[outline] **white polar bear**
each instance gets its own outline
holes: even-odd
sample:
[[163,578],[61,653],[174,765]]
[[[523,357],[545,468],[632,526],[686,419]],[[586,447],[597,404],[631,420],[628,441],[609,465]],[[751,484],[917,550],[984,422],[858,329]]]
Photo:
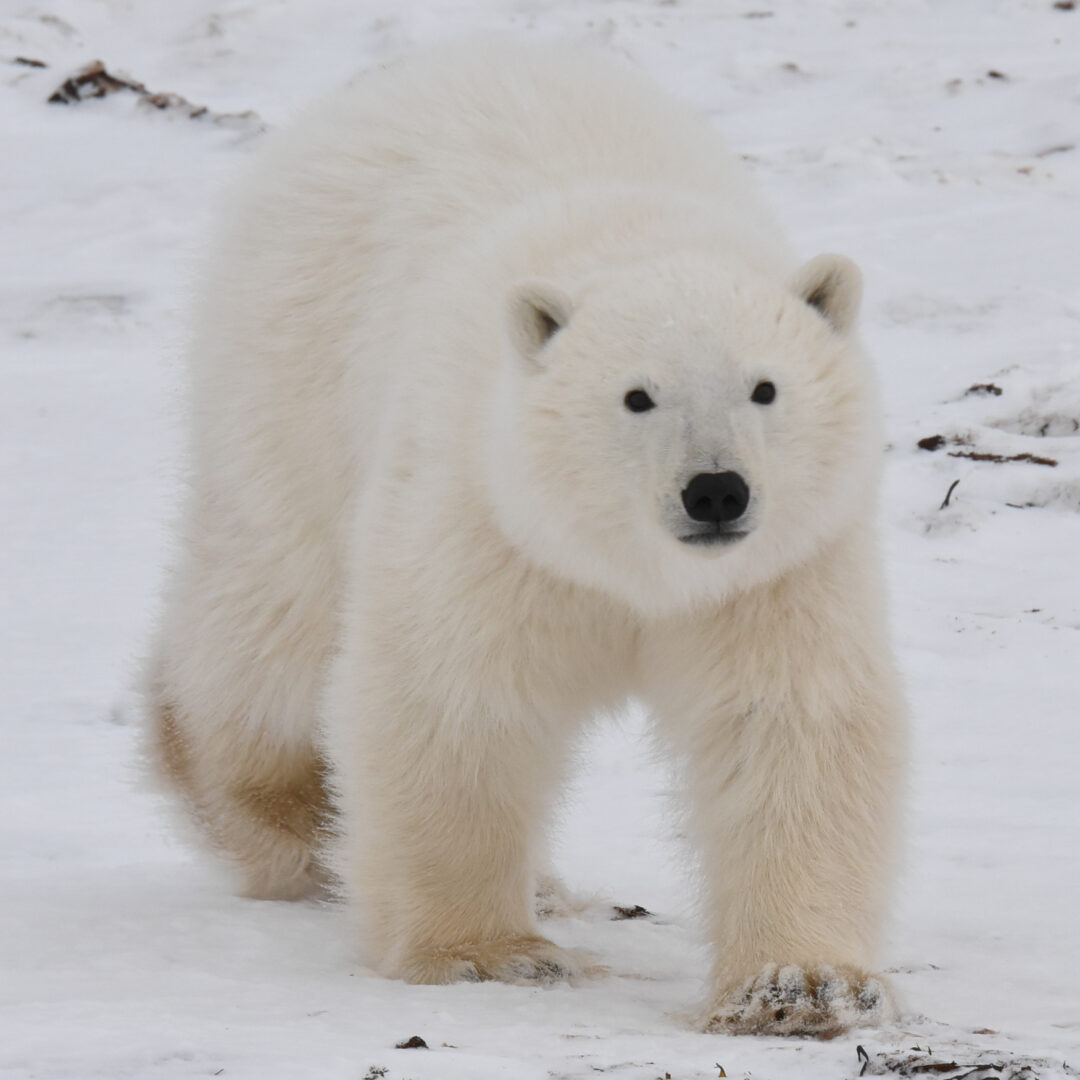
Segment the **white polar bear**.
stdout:
[[193,345],[192,467],[179,556],[147,682],[154,756],[208,839],[240,869],[247,895],[296,898],[323,882],[325,822],[335,821],[335,864],[377,970],[420,983],[460,979],[549,980],[575,974],[581,960],[539,935],[532,908],[546,816],[581,722],[634,696],[648,705],[682,772],[706,890],[707,934],[716,954],[704,1026],[723,1031],[826,1034],[885,1014],[887,993],[870,971],[888,883],[904,740],[901,704],[885,635],[873,523],[879,447],[870,374],[853,332],[861,278],[846,258],[822,255],[799,269],[738,164],[701,121],[607,58],[574,49],[493,42],[443,48],[367,75],[268,141],[235,195],[206,282]]

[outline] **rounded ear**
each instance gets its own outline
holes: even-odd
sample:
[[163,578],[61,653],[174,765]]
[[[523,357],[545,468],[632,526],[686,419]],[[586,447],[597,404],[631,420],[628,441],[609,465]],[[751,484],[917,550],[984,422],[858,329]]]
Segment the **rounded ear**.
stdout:
[[843,334],[851,330],[859,310],[862,293],[862,274],[857,265],[845,256],[834,254],[823,254],[812,259],[797,271],[792,281],[792,287],[796,294],[823,316],[836,332]]
[[571,313],[571,301],[563,291],[552,283],[539,279],[522,282],[511,291],[507,304],[507,326],[511,343],[520,356],[537,367],[545,367],[544,346],[568,323]]

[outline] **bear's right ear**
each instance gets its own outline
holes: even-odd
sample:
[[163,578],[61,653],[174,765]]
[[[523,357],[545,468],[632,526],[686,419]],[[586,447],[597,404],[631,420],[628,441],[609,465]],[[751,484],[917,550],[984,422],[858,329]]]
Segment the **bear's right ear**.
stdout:
[[517,353],[533,366],[545,367],[544,347],[569,321],[572,306],[569,298],[561,289],[547,281],[534,279],[520,284],[511,291],[507,305],[507,321],[510,340]]
[[860,306],[862,291],[862,274],[854,262],[844,256],[833,254],[823,254],[812,259],[796,272],[792,285],[794,292],[821,315],[838,334],[846,334],[852,329]]

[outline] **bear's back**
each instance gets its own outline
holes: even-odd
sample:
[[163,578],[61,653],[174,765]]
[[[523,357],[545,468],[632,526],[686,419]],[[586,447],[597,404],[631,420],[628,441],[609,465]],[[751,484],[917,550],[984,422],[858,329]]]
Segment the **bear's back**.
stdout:
[[399,195],[431,188],[441,193],[439,204],[446,212],[487,217],[506,205],[529,199],[544,190],[598,182],[669,184],[722,193],[726,184],[745,190],[740,169],[701,119],[628,68],[600,54],[571,47],[493,39],[444,47],[356,79],[346,92],[344,120],[365,152],[405,186],[396,188]]
[[625,65],[599,53],[563,44],[532,44],[494,38],[438,47],[358,76],[348,86],[308,109],[297,122],[268,139],[260,187],[281,192],[295,184],[293,204],[307,216],[333,215],[323,226],[355,237],[362,221],[368,255],[409,236],[414,256],[456,242],[508,208],[549,192],[599,184],[666,186],[708,199],[759,230],[766,244],[782,244],[771,218],[735,158],[697,115]]

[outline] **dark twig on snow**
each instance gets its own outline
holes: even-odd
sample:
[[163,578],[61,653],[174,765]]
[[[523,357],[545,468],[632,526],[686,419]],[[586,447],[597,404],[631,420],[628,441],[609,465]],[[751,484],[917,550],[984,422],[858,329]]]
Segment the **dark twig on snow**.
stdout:
[[951,496],[961,480],[957,479],[950,484],[945,497],[939,508],[941,510],[943,510],[949,506]]
[[949,451],[949,456],[966,458],[978,461],[1001,463],[1027,461],[1032,463],[1046,466],[1055,467],[1059,464],[1057,460],[1049,458],[1037,456],[1026,452],[1007,456],[998,454],[969,451]]
[[55,104],[73,104],[88,98],[99,98],[121,90],[130,90],[140,95],[144,95],[148,92],[143,84],[114,75],[107,71],[102,61],[96,60],[89,63],[65,80],[46,101]]
[[1076,144],[1057,144],[1038,152],[1034,156],[1037,158],[1045,158],[1057,154],[1070,152],[1076,149]]
[[[1045,466],[1056,467],[1059,463],[1054,459],[1034,455],[1027,452],[1011,455],[1006,455],[968,450],[953,450],[948,452],[950,456],[984,462],[1000,463],[1017,462],[1029,462]],[[951,441],[953,445],[966,445],[969,440],[959,436],[947,437],[940,435],[932,435],[917,441],[918,448],[932,452],[939,450]]]
[[193,119],[207,118],[216,123],[232,126],[262,127],[258,117],[251,109],[240,113],[216,113],[204,105],[193,104],[181,95],[170,92],[151,92],[143,83],[108,72],[101,60],[94,60],[67,78],[47,99],[48,103],[69,105],[93,98],[100,98],[116,92],[129,91],[137,95],[139,105],[163,111],[172,110]]
[[615,905],[614,908],[615,913],[612,917],[612,921],[616,921],[645,918],[653,916],[651,912],[640,905],[635,905],[632,907],[626,907]]

